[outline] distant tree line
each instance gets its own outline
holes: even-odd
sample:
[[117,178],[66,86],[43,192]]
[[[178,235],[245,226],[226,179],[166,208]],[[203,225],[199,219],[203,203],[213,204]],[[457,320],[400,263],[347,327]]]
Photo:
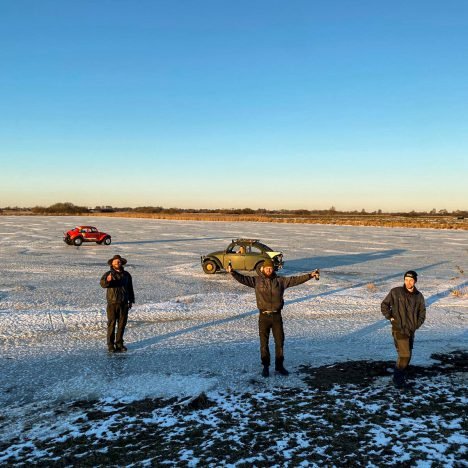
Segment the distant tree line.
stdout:
[[9,211],[22,212],[30,212],[37,214],[76,215],[90,213],[121,212],[129,212],[155,214],[181,214],[185,213],[204,214],[243,215],[256,215],[305,217],[314,216],[328,216],[351,215],[368,216],[383,215],[412,217],[429,216],[447,216],[468,217],[468,210],[455,210],[451,212],[445,209],[441,209],[437,210],[434,208],[428,212],[424,211],[417,211],[413,210],[408,212],[384,213],[381,209],[369,212],[364,209],[348,211],[342,211],[338,210],[333,206],[328,209],[322,210],[313,209],[273,210],[262,208],[255,209],[247,208],[213,209],[196,209],[166,208],[159,206],[145,206],[133,208],[129,207],[113,207],[108,205],[91,208],[75,205],[70,202],[56,203],[48,207],[36,206],[32,208],[8,207],[1,209],[4,213]]
[[36,206],[31,208],[29,207],[10,207],[10,206],[0,209],[3,212],[19,212],[39,214],[55,214],[59,215],[64,214],[78,214],[87,213],[90,211],[87,207],[74,205],[73,203],[67,202],[63,202],[59,203],[56,203],[48,207]]

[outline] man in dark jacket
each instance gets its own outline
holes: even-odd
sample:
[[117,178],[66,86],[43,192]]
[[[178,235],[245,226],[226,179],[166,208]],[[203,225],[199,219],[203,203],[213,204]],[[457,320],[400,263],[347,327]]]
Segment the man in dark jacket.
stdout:
[[391,322],[394,342],[398,355],[395,367],[393,381],[398,388],[405,388],[407,385],[405,378],[406,369],[411,359],[415,332],[424,323],[426,316],[426,309],[423,295],[416,289],[417,275],[415,271],[410,270],[405,273],[403,286],[393,288],[382,302],[381,307],[382,314]]
[[269,259],[264,261],[261,274],[257,277],[244,276],[234,271],[230,265],[227,270],[240,283],[255,289],[257,306],[259,310],[259,328],[261,360],[263,367],[262,376],[268,377],[270,362],[269,341],[270,329],[272,331],[275,342],[275,370],[282,375],[288,375],[289,373],[284,367],[284,354],[283,350],[284,344],[284,335],[282,317],[281,312],[284,305],[284,301],[283,297],[285,289],[304,283],[312,278],[319,279],[319,270],[299,276],[285,277],[281,277],[276,275],[273,262]]
[[[111,269],[102,276],[100,282],[100,286],[107,289],[107,343],[109,352],[123,352],[128,350],[124,345],[123,336],[128,316],[128,312],[135,301],[135,299],[131,275],[122,267],[127,263],[127,260],[119,255],[115,255],[112,259],[108,260]],[[115,333],[116,327],[117,323],[117,333]]]

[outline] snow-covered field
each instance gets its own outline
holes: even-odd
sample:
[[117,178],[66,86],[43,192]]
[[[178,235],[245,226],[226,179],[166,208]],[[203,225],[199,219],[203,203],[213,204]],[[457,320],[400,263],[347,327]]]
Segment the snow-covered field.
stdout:
[[[285,255],[285,267],[281,274],[292,275],[321,268],[321,279],[287,290],[284,314],[286,367],[293,372],[287,379],[276,377],[261,381],[262,391],[267,392],[280,388],[300,388],[305,383],[296,370],[301,366],[315,367],[348,360],[393,360],[395,355],[388,324],[380,314],[380,303],[390,288],[402,284],[403,272],[412,268],[420,273],[418,287],[425,296],[428,307],[426,324],[417,332],[413,365],[429,365],[431,354],[467,349],[468,231],[461,231],[256,223],[223,223],[80,217],[0,217],[0,419],[2,429],[0,439],[0,462],[35,436],[34,429],[50,419],[42,414],[48,408],[74,401],[128,402],[148,398],[194,397],[203,392],[217,401],[226,392],[258,392],[260,366],[254,293],[225,274],[205,275],[200,267],[200,255],[221,249],[237,236],[258,238]],[[129,350],[125,355],[107,355],[105,339],[105,292],[98,283],[107,266],[107,260],[117,253],[128,259],[127,269],[133,276],[137,303],[131,311],[125,337]],[[108,247],[94,244],[72,247],[62,242],[62,233],[78,224],[90,224],[112,234],[112,245]]]

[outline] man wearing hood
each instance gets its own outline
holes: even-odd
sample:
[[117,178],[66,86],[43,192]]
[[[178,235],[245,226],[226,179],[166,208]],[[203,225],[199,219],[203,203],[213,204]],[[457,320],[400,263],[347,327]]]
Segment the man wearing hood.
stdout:
[[109,352],[123,352],[128,350],[124,345],[123,336],[128,316],[128,312],[131,307],[135,303],[135,299],[131,275],[123,267],[128,261],[119,255],[116,255],[107,262],[112,268],[102,276],[100,282],[101,287],[107,289],[107,344]]
[[269,340],[270,330],[272,330],[275,343],[275,371],[282,375],[288,375],[289,373],[284,367],[284,354],[283,350],[284,344],[284,337],[283,324],[281,312],[284,305],[284,300],[283,298],[285,289],[304,283],[312,278],[319,279],[319,270],[299,276],[283,277],[277,276],[274,270],[274,265],[272,260],[266,259],[263,264],[260,275],[256,277],[246,276],[234,271],[230,265],[227,270],[236,280],[242,284],[255,289],[257,306],[259,310],[259,329],[261,361],[263,366],[262,377],[269,377],[270,356],[269,345]]
[[393,339],[398,356],[395,367],[393,380],[396,388],[406,388],[407,384],[405,378],[406,370],[411,359],[414,340],[415,331],[421,327],[425,320],[426,316],[426,309],[423,295],[416,289],[417,275],[416,271],[411,270],[404,273],[404,285],[402,286],[393,288],[382,302],[381,307],[382,314],[391,322]]

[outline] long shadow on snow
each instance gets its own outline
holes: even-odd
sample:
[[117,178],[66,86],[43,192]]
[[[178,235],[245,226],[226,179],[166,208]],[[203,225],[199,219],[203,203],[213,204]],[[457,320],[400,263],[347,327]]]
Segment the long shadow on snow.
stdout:
[[129,345],[132,350],[141,349],[152,345],[170,338],[180,336],[187,333],[191,333],[195,331],[231,322],[247,317],[254,315],[258,313],[258,309],[255,309],[244,313],[206,323],[204,323],[173,332],[140,341]]
[[374,252],[369,252],[353,254],[340,255],[320,256],[291,260],[286,260],[285,263],[284,271],[288,273],[293,273],[301,271],[309,271],[316,268],[325,269],[340,266],[345,266],[368,262],[369,261],[380,260],[399,255],[406,251],[403,249],[392,249],[390,250],[386,250]]
[[[351,342],[356,339],[362,337],[387,326],[387,319],[382,319],[361,329],[348,334],[340,338],[339,341]],[[468,280],[459,285],[437,294],[431,296],[425,300],[426,308],[430,306],[441,299],[450,295],[454,289],[460,289],[464,287],[468,286]],[[420,271],[439,264],[435,264],[425,267],[421,268],[417,271]],[[468,331],[461,334],[462,337],[468,335]],[[357,286],[352,286],[349,288],[353,288]],[[382,282],[382,279],[377,281]],[[397,275],[391,275],[394,276],[399,276]]]
[[[384,327],[388,324],[386,319],[383,319],[366,326],[359,330],[350,333],[338,339],[338,340],[347,342],[367,335]],[[323,297],[347,290],[363,287],[367,285],[367,280],[353,285],[330,291],[327,291],[322,293],[309,295],[304,297],[289,301],[286,301],[285,304],[292,304],[307,301],[319,297]],[[389,275],[373,281],[374,284],[381,284],[393,278],[402,278],[404,271],[391,275]],[[439,265],[447,263],[446,261],[428,265],[424,267],[417,268],[418,272],[426,270]],[[428,307],[431,303],[427,303]]]
[[454,290],[460,290],[463,288],[468,286],[468,281],[466,281],[456,286],[450,288],[445,291],[435,294],[426,299],[426,304],[427,306],[431,305],[439,300],[448,296],[451,295]]
[[[258,314],[258,309],[253,310],[236,315],[206,323],[204,323],[183,329],[130,344],[132,350],[142,349],[170,338],[176,337],[188,333],[235,321],[244,318]],[[365,286],[368,282],[361,282],[354,285],[328,291],[321,293],[304,296],[304,297],[288,301],[285,301],[285,305],[308,301],[314,298],[327,296],[344,291]],[[388,321],[383,319],[342,337],[341,340],[347,340],[363,336],[384,327]],[[401,278],[405,271],[403,271],[372,281],[375,283],[383,283],[394,278]],[[423,267],[417,268],[417,271],[423,271],[439,265],[447,263],[448,262],[439,262]]]
[[168,239],[146,240],[136,241],[132,241],[114,242],[113,245],[120,245],[141,244],[165,243],[180,242],[190,242],[194,241],[213,240],[220,240],[231,239],[231,237],[205,237],[201,238],[190,238]]

